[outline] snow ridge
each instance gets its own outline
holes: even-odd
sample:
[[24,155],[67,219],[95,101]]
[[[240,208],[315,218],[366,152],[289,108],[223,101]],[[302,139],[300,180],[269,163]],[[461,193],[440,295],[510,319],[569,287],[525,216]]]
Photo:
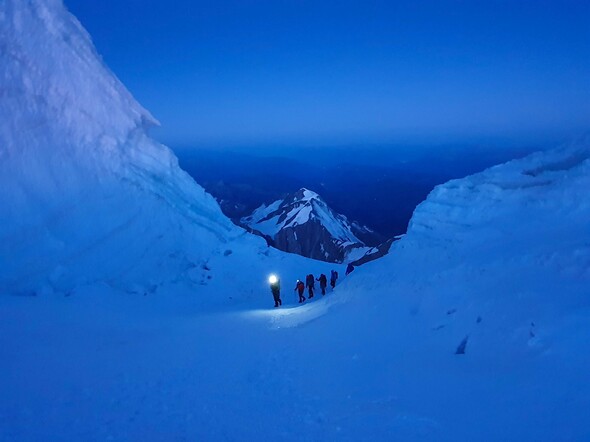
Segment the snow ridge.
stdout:
[[282,200],[277,200],[268,206],[262,205],[249,216],[240,220],[245,224],[268,236],[274,237],[283,229],[304,224],[310,221],[316,220],[329,231],[334,238],[342,242],[363,243],[352,233],[350,224],[345,216],[332,211],[316,192],[303,188],[294,194]]

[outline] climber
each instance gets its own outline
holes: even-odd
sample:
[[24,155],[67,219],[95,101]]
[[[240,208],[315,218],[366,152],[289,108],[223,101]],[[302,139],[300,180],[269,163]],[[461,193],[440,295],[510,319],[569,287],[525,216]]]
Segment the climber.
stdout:
[[270,287],[272,292],[275,303],[275,308],[281,306],[282,302],[280,298],[280,281],[279,279],[276,275],[272,274],[274,275],[270,275],[269,280]]
[[313,298],[314,294],[314,288],[315,282],[314,277],[312,274],[308,274],[306,278],[306,285],[308,289],[308,295],[309,299]]
[[335,288],[336,282],[338,278],[338,272],[334,270],[331,270],[330,284],[333,290]]
[[317,281],[319,281],[321,290],[322,291],[322,295],[325,295],[326,291],[327,282],[327,278],[325,274],[321,274],[319,278],[317,278]]
[[299,303],[303,303],[306,299],[303,294],[305,289],[305,285],[304,284],[301,280],[297,280],[296,286],[295,289],[298,293],[299,297]]

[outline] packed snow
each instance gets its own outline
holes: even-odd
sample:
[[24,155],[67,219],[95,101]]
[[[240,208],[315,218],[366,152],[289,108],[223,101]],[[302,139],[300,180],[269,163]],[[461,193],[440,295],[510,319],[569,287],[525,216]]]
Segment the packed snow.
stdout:
[[[336,289],[298,306],[294,280],[329,272],[335,266],[268,248],[263,240],[232,225],[212,199],[179,168],[171,151],[150,139],[145,130],[153,121],[101,62],[84,30],[58,0],[5,0],[0,15],[0,116],[0,441],[72,440],[366,440],[503,440],[589,440],[590,372],[590,200],[590,142],[530,156],[436,188],[416,210],[406,235],[394,244],[390,255],[361,267],[345,278],[342,265]],[[267,279],[272,272],[280,275],[284,307],[274,310]]]

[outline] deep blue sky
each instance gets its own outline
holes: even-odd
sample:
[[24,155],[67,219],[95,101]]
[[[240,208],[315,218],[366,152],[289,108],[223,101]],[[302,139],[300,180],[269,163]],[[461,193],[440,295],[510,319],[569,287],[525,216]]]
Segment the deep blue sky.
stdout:
[[163,124],[154,135],[170,145],[342,144],[355,143],[467,143],[482,140],[516,144],[567,139],[590,129],[590,1],[381,1],[316,1],[64,0],[68,7],[88,30],[106,62],[144,106]]

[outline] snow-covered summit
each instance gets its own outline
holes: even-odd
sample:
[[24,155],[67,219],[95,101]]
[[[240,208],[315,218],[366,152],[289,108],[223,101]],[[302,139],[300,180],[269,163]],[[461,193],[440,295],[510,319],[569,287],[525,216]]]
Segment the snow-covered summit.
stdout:
[[312,191],[305,188],[301,188],[296,194],[297,198],[298,196],[301,201],[308,201],[312,199],[314,199],[321,200],[321,199],[318,194]]
[[283,229],[296,227],[303,224],[316,221],[327,229],[333,238],[342,242],[357,243],[362,243],[351,231],[350,224],[345,216],[332,211],[318,194],[307,189],[303,188],[296,192],[267,206],[263,205],[254,211],[250,216],[242,218],[243,223],[265,235],[272,237],[276,236]]
[[266,238],[269,243],[282,250],[321,260],[333,262],[342,262],[346,260],[355,260],[363,256],[369,249],[354,233],[355,229],[364,233],[371,230],[354,222],[350,222],[345,215],[335,213],[317,193],[303,187],[296,192],[267,206],[263,204],[249,216],[241,219],[241,223]]

